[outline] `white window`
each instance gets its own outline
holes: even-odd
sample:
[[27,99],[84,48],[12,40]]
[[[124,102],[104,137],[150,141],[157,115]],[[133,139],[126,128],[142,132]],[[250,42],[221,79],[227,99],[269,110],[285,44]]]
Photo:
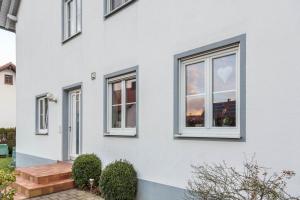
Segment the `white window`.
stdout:
[[45,97],[41,97],[37,99],[37,122],[38,134],[47,134],[48,132],[48,99]]
[[128,135],[132,136],[136,134],[136,77],[136,73],[132,73],[108,79],[107,82],[107,123],[108,131],[107,129],[109,135]]
[[81,32],[81,0],[64,0],[64,31],[64,40],[65,40]]
[[238,45],[215,50],[210,52],[206,52],[199,55],[180,59],[179,64],[179,131],[183,136],[200,137],[210,137],[239,138],[240,136],[239,128],[240,124],[239,118],[240,112],[240,96],[239,83],[240,79],[239,52],[239,45]]
[[106,0],[107,2],[107,10],[108,12],[106,13],[110,13],[118,9],[119,8],[120,8],[124,5],[132,1],[133,0]]

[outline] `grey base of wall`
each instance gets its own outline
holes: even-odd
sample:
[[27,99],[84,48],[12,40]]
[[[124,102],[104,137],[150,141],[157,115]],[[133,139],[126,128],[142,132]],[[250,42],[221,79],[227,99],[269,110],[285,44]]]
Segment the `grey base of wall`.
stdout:
[[26,154],[16,152],[16,167],[27,167],[31,166],[47,164],[56,163],[57,161],[44,158],[39,157]]
[[180,188],[175,187],[157,183],[139,179],[138,184],[138,189],[137,200],[183,200],[184,198],[185,190]]
[[[141,179],[139,179],[138,184],[138,189],[137,200],[180,200],[184,199],[184,195],[185,191],[184,189],[174,187],[145,180]],[[57,161],[45,158],[43,158],[26,154],[16,152],[16,166],[19,167],[27,167],[31,166],[47,164],[56,163]]]

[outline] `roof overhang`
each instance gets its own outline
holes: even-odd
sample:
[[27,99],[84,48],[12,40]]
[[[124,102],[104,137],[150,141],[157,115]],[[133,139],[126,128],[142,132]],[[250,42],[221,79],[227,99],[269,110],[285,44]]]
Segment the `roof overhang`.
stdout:
[[13,63],[9,62],[11,63],[8,63],[2,66],[0,66],[0,72],[6,70],[13,70],[11,71],[16,72],[16,67]]
[[17,20],[17,16],[18,10],[20,3],[21,0],[0,0],[0,28],[10,31],[15,32],[15,29]]

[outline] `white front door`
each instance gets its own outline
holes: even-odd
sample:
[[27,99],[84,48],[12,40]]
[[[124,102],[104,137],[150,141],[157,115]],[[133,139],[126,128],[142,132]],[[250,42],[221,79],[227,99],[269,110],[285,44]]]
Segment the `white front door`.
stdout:
[[79,88],[78,90],[74,90],[69,92],[69,122],[68,126],[69,130],[69,135],[68,139],[69,143],[69,158],[70,160],[74,160],[81,152],[81,91]]

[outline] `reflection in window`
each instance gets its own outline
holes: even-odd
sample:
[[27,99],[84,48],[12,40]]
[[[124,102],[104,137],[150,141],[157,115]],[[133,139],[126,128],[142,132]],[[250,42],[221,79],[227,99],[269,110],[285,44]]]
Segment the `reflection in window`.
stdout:
[[121,88],[121,82],[117,82],[112,84],[112,127],[115,128],[121,128],[121,121],[122,111],[121,102],[122,104],[121,95],[122,95]]
[[38,123],[38,130],[39,134],[45,134],[47,133],[48,125],[48,99],[45,97],[41,97],[37,99],[38,107],[38,117],[37,115]]
[[201,63],[197,63],[189,65],[186,66],[186,90],[187,95],[204,94],[205,90],[205,86],[204,84],[205,78],[204,80],[205,75],[204,74],[205,70],[204,66],[204,62],[199,62]]
[[130,80],[127,80],[126,83],[126,128],[132,128],[136,127],[136,80],[134,79]]
[[117,105],[115,106],[114,104],[112,107],[112,128],[121,128],[121,106]]
[[136,126],[136,104],[130,104],[128,105],[127,103],[126,108],[126,128],[135,128]]
[[213,126],[220,127],[232,127],[236,126],[236,67],[236,54],[226,56],[222,57],[213,59]]
[[112,10],[113,10],[122,5],[122,1],[124,0],[111,0],[111,6]]
[[113,83],[112,86],[112,91],[113,89],[112,96],[112,104],[115,105],[120,105],[122,100],[121,99],[121,82],[116,82],[118,83]]
[[130,0],[107,0],[108,2],[108,6],[109,6],[108,8],[109,12],[113,11],[118,8],[120,7],[129,1]]
[[40,107],[39,105],[40,109],[39,107],[40,122],[39,125],[40,129],[44,129],[44,123],[45,125],[44,120],[44,100],[40,100],[40,105],[39,103]]
[[63,16],[64,22],[64,38],[65,40],[73,36],[81,31],[81,0],[64,0],[64,18]]
[[186,127],[203,127],[205,124],[204,114],[205,112],[205,83],[204,85],[205,80],[204,76],[205,68],[204,62],[198,62],[200,63],[196,63],[189,65],[186,66]]
[[205,115],[205,106],[204,101],[205,103],[204,97],[198,96],[191,96],[186,98],[187,105],[186,108],[186,127],[203,127],[205,124],[204,113]]
[[235,44],[231,47],[227,47],[223,49],[216,49],[210,52],[208,51],[200,55],[193,55],[190,57],[185,57],[179,60],[180,64],[179,78],[180,92],[179,111],[180,115],[179,120],[180,135],[185,134],[189,136],[212,137],[223,137],[228,134],[236,134],[239,130],[236,128],[240,128],[237,120],[239,112],[239,93],[238,89],[239,75],[239,66],[237,62],[239,53],[239,47]]
[[109,90],[108,94],[111,96],[108,96],[108,106],[109,110],[108,117],[107,121],[109,122],[109,127],[110,131],[117,132],[124,135],[123,130],[127,133],[130,132],[134,133],[136,126],[136,86],[136,76],[134,72],[129,74],[121,75],[121,76],[108,79],[108,86]]

